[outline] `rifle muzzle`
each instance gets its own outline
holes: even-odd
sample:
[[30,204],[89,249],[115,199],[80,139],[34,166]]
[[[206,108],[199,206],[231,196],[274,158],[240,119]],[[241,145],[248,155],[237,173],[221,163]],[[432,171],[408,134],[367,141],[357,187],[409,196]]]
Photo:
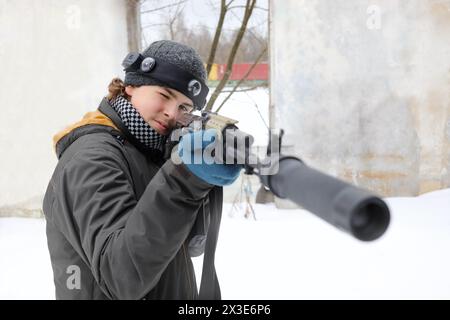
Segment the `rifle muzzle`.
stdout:
[[277,173],[268,175],[260,175],[261,181],[277,196],[281,198],[287,198],[326,221],[363,241],[369,241],[377,239],[386,231],[390,221],[390,215],[389,208],[383,200],[366,190],[357,187],[311,168],[306,165],[298,158],[289,156],[281,156],[277,163],[278,169]]

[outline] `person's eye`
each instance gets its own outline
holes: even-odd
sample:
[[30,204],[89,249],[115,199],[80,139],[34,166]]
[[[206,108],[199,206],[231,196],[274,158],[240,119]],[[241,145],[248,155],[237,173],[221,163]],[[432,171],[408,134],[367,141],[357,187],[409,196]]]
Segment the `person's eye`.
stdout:
[[190,111],[188,107],[184,105],[180,105],[180,109],[184,112],[189,112]]

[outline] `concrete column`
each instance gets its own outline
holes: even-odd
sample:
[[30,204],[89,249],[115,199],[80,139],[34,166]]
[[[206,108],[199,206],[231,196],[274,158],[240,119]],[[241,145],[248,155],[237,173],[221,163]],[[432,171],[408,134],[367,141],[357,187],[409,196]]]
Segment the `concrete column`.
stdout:
[[421,0],[335,0],[291,0],[277,1],[271,0],[271,97],[274,108],[274,124],[286,130],[286,144],[291,145],[294,152],[312,166],[387,196],[410,196],[450,186],[450,0],[425,1]]

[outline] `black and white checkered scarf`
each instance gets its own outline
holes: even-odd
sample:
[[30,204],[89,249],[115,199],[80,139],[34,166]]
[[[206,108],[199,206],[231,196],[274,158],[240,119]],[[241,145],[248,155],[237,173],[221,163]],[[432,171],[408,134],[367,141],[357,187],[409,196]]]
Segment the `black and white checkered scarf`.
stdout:
[[164,144],[166,137],[160,134],[154,129],[144,120],[136,109],[132,105],[127,99],[122,96],[118,96],[116,99],[111,102],[111,104],[115,111],[116,111],[123,122],[133,136],[148,148],[163,151]]

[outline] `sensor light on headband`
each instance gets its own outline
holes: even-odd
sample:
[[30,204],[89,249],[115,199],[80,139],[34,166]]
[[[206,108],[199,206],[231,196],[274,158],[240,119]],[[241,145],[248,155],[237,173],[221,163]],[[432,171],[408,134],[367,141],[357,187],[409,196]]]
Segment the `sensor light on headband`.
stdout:
[[192,100],[196,109],[200,110],[204,107],[209,89],[202,79],[197,78],[190,73],[173,64],[167,62],[153,57],[144,57],[141,53],[132,52],[126,56],[122,63],[125,72],[130,73],[135,73],[157,80],[170,88],[172,88],[184,94]]

